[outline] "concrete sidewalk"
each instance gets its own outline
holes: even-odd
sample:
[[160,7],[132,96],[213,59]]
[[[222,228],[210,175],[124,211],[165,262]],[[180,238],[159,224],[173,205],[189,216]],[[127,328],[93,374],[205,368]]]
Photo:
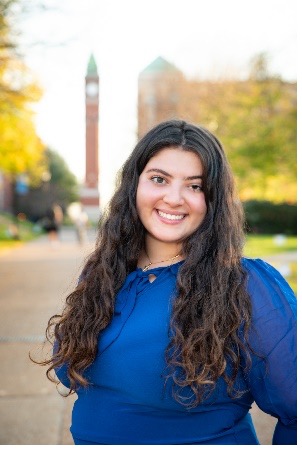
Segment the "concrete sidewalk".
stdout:
[[[14,445],[27,444],[63,445],[74,444],[69,431],[71,410],[76,395],[65,399],[59,395],[54,385],[46,379],[45,368],[31,363],[28,356],[29,350],[34,355],[38,355],[44,338],[44,334],[48,319],[54,314],[60,311],[65,297],[75,284],[85,257],[93,249],[94,233],[90,234],[90,242],[83,248],[77,244],[73,230],[64,229],[61,234],[61,244],[56,248],[51,247],[45,236],[8,252],[0,254],[0,355],[1,359],[0,372],[1,383],[0,390],[0,444]],[[272,430],[275,424],[275,419],[263,413],[255,406],[252,412],[259,437],[262,444],[271,444]]]
[[[77,244],[73,230],[63,230],[61,234],[61,245],[54,248],[50,246],[46,236],[0,255],[0,355],[1,359],[0,372],[1,383],[0,390],[0,444],[74,444],[69,432],[70,413],[75,396],[66,399],[60,396],[56,390],[55,385],[47,380],[45,374],[46,369],[34,364],[29,360],[28,353],[39,356],[48,319],[61,310],[62,304],[67,294],[75,284],[85,256],[94,248],[91,243],[82,248]],[[90,240],[95,240],[91,231]]]

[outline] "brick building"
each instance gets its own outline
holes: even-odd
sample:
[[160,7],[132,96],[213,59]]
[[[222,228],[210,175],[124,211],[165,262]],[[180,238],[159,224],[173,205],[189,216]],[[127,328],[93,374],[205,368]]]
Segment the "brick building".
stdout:
[[99,129],[99,79],[96,62],[92,54],[88,64],[85,80],[86,104],[86,156],[85,179],[84,185],[81,190],[81,202],[90,219],[95,220],[99,219],[100,209],[99,178],[99,141],[98,137]]
[[138,138],[140,138],[151,128],[161,121],[179,117],[180,112],[181,100],[180,102],[182,88],[185,80],[184,76],[178,68],[161,57],[158,57],[139,74],[138,83]]

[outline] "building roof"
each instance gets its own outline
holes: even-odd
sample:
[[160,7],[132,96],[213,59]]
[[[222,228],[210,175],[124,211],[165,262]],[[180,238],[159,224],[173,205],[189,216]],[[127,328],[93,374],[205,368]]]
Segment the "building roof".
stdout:
[[97,67],[93,54],[91,54],[88,64],[87,69],[87,74],[90,75],[96,75],[98,74]]
[[143,74],[150,73],[154,73],[172,71],[179,72],[179,70],[177,67],[170,63],[160,56],[159,56],[144,69],[141,73]]

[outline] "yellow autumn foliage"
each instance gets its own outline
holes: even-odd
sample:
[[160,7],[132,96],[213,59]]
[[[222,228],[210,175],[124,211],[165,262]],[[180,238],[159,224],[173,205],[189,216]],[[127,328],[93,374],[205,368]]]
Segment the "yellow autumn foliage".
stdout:
[[18,174],[25,174],[29,180],[31,184],[37,184],[41,178],[43,171],[45,171],[45,149],[43,144],[36,131],[32,107],[33,103],[39,101],[42,95],[42,91],[37,82],[33,79],[32,74],[14,50],[14,40],[11,35],[12,33],[10,17],[10,9],[15,2],[0,1],[3,5],[0,9],[0,171],[14,179]]

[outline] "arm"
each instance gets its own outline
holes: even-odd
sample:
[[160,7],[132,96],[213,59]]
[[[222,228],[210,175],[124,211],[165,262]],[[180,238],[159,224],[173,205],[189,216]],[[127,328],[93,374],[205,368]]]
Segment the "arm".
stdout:
[[259,408],[278,419],[273,438],[273,444],[296,444],[296,375],[297,371],[296,360],[296,345],[297,341],[296,332],[296,299],[291,289],[281,275],[271,266],[260,260],[247,260],[246,265],[248,273],[248,290],[250,294],[252,303],[252,328],[250,334],[250,343],[255,352],[261,356],[252,355],[252,366],[247,376],[247,380],[252,394]]
[[[67,374],[67,370],[68,368],[66,364],[65,364],[55,369],[55,371],[56,375],[59,380],[65,387],[70,389],[70,381]],[[55,355],[58,349],[58,343],[59,342],[55,341],[53,349],[53,354]]]

